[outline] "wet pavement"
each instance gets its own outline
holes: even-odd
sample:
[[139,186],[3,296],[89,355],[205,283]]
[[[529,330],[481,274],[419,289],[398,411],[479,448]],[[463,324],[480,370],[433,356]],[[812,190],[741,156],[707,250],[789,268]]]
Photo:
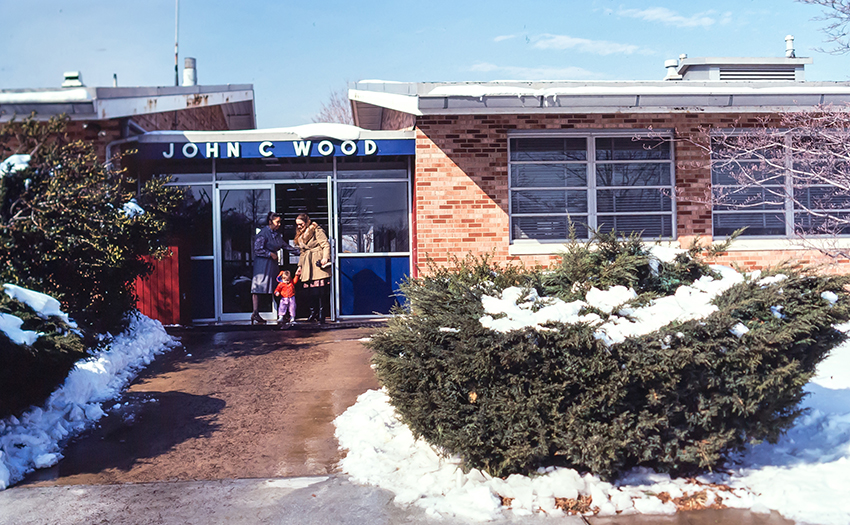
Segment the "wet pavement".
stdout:
[[157,358],[134,382],[119,401],[122,405],[111,410],[112,402],[104,406],[108,413],[96,428],[72,442],[62,454],[66,457],[52,468],[33,472],[21,485],[32,486],[287,477],[324,475],[333,472],[340,457],[332,421],[354,403],[359,394],[379,386],[370,367],[370,353],[359,340],[373,332],[369,327],[338,330],[297,330],[279,331],[268,328],[225,332],[199,331],[177,332],[184,345]]
[[[379,386],[370,365],[371,352],[361,343],[375,328],[368,326],[350,326],[345,328],[278,331],[265,327],[228,327],[222,330],[183,330],[176,332],[183,345],[159,357],[133,383],[119,401],[105,405],[108,414],[97,427],[73,440],[63,451],[65,458],[52,468],[37,471],[16,486],[0,493],[0,525],[90,523],[280,523],[327,524],[464,523],[453,519],[436,520],[417,508],[397,508],[389,491],[353,484],[335,468],[340,456],[332,421],[354,403],[358,394]],[[707,525],[712,524],[793,525],[775,513],[767,515],[733,510],[680,512],[674,516],[560,517],[558,525]],[[509,513],[499,523],[539,523],[541,516],[518,518]]]

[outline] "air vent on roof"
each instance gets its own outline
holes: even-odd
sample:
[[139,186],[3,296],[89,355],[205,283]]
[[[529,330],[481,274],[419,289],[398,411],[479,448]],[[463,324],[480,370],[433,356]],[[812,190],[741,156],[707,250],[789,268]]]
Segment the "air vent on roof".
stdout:
[[82,76],[80,71],[70,71],[64,73],[64,80],[60,87],[66,88],[71,87],[84,87],[84,84],[82,82]]
[[720,81],[796,81],[795,67],[772,67],[732,66],[721,66],[719,69]]

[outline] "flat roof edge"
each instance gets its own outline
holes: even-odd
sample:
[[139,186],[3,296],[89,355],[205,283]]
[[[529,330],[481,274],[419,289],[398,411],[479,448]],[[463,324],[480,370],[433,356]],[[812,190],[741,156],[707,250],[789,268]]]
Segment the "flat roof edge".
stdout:
[[[294,133],[284,131],[280,129],[257,129],[253,130],[215,131],[162,131],[146,133],[138,136],[138,141],[142,143],[185,142],[228,142],[285,141],[317,140],[317,137],[303,138]],[[415,139],[415,130],[386,130],[378,131],[362,129],[358,140],[376,139],[381,140],[402,140]]]

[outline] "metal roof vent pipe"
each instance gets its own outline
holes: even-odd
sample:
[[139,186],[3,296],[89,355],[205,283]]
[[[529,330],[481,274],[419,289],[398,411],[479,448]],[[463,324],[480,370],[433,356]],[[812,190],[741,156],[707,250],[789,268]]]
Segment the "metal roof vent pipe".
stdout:
[[196,86],[197,82],[196,59],[188,57],[184,59],[184,64],[183,79],[182,86]]
[[681,80],[682,76],[678,74],[677,70],[678,68],[678,60],[675,59],[665,60],[664,65],[667,70],[667,74],[664,80]]
[[64,79],[61,85],[62,88],[84,87],[82,80],[81,71],[70,71],[68,72],[64,72]]
[[785,54],[786,58],[796,58],[795,52],[794,45],[794,35],[787,35],[785,38],[786,45],[786,49]]

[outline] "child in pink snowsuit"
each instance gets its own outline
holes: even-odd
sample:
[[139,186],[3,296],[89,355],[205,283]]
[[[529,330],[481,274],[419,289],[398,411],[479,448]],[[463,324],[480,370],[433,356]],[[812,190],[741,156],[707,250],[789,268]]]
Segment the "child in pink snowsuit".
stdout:
[[278,284],[274,292],[275,297],[279,297],[279,309],[278,313],[282,323],[285,324],[294,321],[296,313],[295,284],[298,283],[299,270],[293,278],[290,272],[285,270],[280,272],[277,278]]

